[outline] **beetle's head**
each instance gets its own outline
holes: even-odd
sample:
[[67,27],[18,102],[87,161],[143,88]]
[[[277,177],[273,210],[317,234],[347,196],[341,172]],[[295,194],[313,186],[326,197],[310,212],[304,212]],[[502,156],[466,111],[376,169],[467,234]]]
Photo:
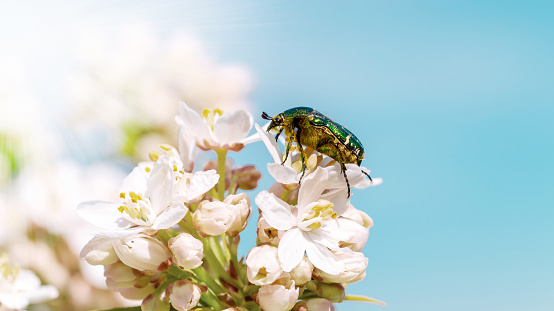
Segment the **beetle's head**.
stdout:
[[274,117],[270,117],[267,113],[263,112],[262,114],[262,118],[266,120],[270,120],[271,121],[267,129],[268,132],[275,128],[282,126],[284,121],[284,118],[282,114],[279,114]]

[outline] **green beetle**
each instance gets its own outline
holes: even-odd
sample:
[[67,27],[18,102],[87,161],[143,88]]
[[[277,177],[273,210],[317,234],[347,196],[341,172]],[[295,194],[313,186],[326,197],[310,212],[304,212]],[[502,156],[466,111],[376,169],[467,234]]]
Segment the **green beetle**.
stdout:
[[[346,128],[310,107],[295,107],[287,110],[271,118],[267,113],[263,112],[262,118],[271,121],[266,131],[277,130],[276,141],[283,130],[289,139],[285,149],[285,157],[282,164],[286,161],[293,141],[297,143],[302,163],[302,175],[300,181],[304,175],[306,167],[304,154],[302,145],[309,147],[317,151],[330,157],[339,163],[348,188],[348,198],[350,195],[350,185],[346,173],[346,168],[345,164],[353,163],[359,166],[364,158],[364,149],[358,138]],[[368,178],[372,181],[371,177],[366,172],[362,171]]]

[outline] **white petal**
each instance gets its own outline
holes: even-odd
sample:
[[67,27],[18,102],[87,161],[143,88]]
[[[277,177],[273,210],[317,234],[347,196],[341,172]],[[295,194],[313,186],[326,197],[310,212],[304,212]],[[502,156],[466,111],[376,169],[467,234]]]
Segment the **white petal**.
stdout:
[[372,178],[372,181],[367,178],[367,179],[363,181],[356,185],[356,188],[360,188],[361,189],[366,188],[371,186],[375,186],[379,185],[383,183],[383,179],[381,178]]
[[263,141],[271,155],[275,163],[281,164],[282,160],[282,154],[276,141],[274,137],[268,132],[264,130],[257,124],[255,124],[256,131],[257,131],[262,141]]
[[240,143],[242,143],[245,145],[253,143],[261,140],[259,133],[255,133],[241,140]]
[[306,251],[308,258],[316,268],[331,274],[336,274],[340,273],[344,271],[344,264],[326,247],[320,244],[309,241],[306,244]]
[[120,189],[120,192],[126,193],[131,192],[139,193],[144,194],[146,191],[147,185],[148,173],[144,169],[144,167],[136,166],[132,171],[124,180]]
[[193,133],[200,139],[211,140],[212,134],[211,136],[211,131],[207,124],[201,116],[195,111],[187,106],[184,102],[179,102],[179,108],[180,116],[184,125],[189,130]]
[[43,302],[57,298],[59,294],[58,290],[53,286],[51,285],[44,285],[46,286],[41,286],[38,288],[28,293],[27,297],[28,297],[30,303],[38,303]]
[[194,159],[194,152],[196,148],[195,140],[188,129],[181,127],[178,132],[178,147],[182,162],[186,171],[191,171]]
[[300,187],[298,200],[299,214],[303,214],[302,208],[311,203],[317,201],[320,197],[322,193],[327,186],[327,182],[328,174],[327,170],[319,167],[317,169],[306,178],[305,178]]
[[12,289],[20,290],[25,291],[33,290],[39,287],[41,283],[39,278],[37,277],[35,273],[29,270],[23,269],[21,269],[12,285]]
[[111,240],[125,238],[136,234],[146,229],[146,227],[134,227],[136,228],[131,228],[123,230],[110,230],[102,231],[95,233],[95,236],[102,238],[111,239]]
[[307,242],[302,231],[298,228],[294,228],[285,232],[281,238],[278,247],[278,256],[280,261],[282,265],[283,271],[289,272],[299,264],[303,257],[308,243]]
[[77,207],[76,213],[85,220],[96,226],[104,229],[113,230],[122,229],[130,227],[133,224],[123,217],[122,213],[117,210],[122,204],[117,202],[95,201],[88,201],[80,204]]
[[188,211],[188,208],[182,203],[176,203],[162,212],[156,218],[151,228],[157,230],[163,229],[167,229],[172,226],[178,223],[182,219],[184,218]]
[[329,249],[340,250],[339,243],[345,235],[343,232],[341,232],[337,222],[333,221],[328,221],[323,223],[319,229],[311,231],[307,233],[312,241],[319,244],[323,245]]
[[298,183],[299,179],[298,174],[292,167],[283,165],[279,163],[267,163],[267,169],[270,175],[278,182],[282,184],[294,184]]
[[347,188],[345,186],[344,188],[336,189],[336,191],[332,191],[328,193],[325,193],[320,197],[333,203],[333,209],[337,216],[340,216],[347,210],[350,203],[350,199],[348,196]]
[[8,310],[22,310],[28,306],[29,302],[28,298],[24,295],[19,293],[13,292],[8,292],[4,293],[0,292],[0,305],[4,307],[8,308]]
[[150,198],[154,212],[158,214],[172,204],[173,200],[173,169],[170,164],[170,160],[168,156],[163,156],[158,159],[155,165],[148,180],[148,188],[146,194],[146,196]]
[[231,144],[239,142],[247,136],[253,123],[253,118],[251,114],[243,110],[235,110],[231,112],[223,114],[223,115],[215,120],[214,125],[214,129],[213,131],[216,141],[222,144]]
[[287,230],[296,224],[296,219],[293,215],[288,204],[275,196],[275,195],[264,190],[257,195],[255,201],[256,205],[262,210],[262,214],[270,226],[276,229],[281,230]]
[[210,170],[206,171],[200,171],[193,174],[194,175],[189,175],[188,180],[181,179],[181,182],[185,184],[181,184],[180,192],[178,193],[179,197],[175,200],[183,200],[184,202],[188,202],[197,198],[211,189],[218,183],[219,176],[215,170]]

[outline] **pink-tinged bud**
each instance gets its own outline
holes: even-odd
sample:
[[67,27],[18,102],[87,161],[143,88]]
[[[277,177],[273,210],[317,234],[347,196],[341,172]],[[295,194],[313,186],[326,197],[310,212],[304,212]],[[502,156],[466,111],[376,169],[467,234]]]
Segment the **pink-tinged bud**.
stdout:
[[249,311],[246,308],[242,307],[238,306],[240,307],[234,307],[225,309],[222,311]]
[[281,284],[275,285],[265,285],[261,286],[256,297],[257,302],[264,311],[284,311],[291,310],[294,306],[299,296],[299,289],[295,287],[294,281],[291,281],[286,284],[282,285]]
[[248,280],[252,283],[258,285],[268,285],[273,283],[283,275],[283,271],[278,258],[277,248],[269,245],[261,245],[251,249],[246,259],[247,273]]
[[130,267],[149,274],[153,274],[157,272],[159,266],[172,255],[166,245],[157,239],[151,236],[143,234],[137,234],[137,235],[113,241],[113,246],[116,253],[122,262]]
[[252,190],[257,187],[258,181],[261,177],[261,174],[254,165],[245,165],[247,166],[240,167],[232,171],[233,177],[237,180],[235,180],[238,189],[247,190]]
[[368,259],[360,252],[355,252],[347,250],[343,251],[335,252],[335,254],[340,260],[344,265],[345,271],[335,275],[327,273],[323,271],[316,268],[313,273],[315,279],[330,283],[354,283],[360,281],[364,279],[366,275],[366,269],[368,265]]
[[111,289],[119,293],[124,297],[128,299],[144,299],[149,294],[153,292],[156,288],[154,284],[150,283],[152,277],[144,274],[137,270],[133,269],[121,262],[118,262],[105,267],[104,275],[106,278],[106,285]]
[[193,224],[196,230],[204,237],[224,234],[235,217],[231,210],[227,208],[227,203],[216,201],[212,202],[208,201],[203,201],[198,206],[196,210],[193,214]]
[[322,298],[312,298],[312,299],[301,301],[296,304],[293,309],[293,311],[335,311],[335,309],[332,302],[326,299]]
[[258,218],[257,236],[261,243],[269,243],[276,246],[279,244],[280,238],[284,232],[276,229],[270,226],[262,215]]
[[295,281],[295,283],[299,286],[303,285],[310,281],[312,278],[312,273],[314,268],[312,264],[305,255],[298,265],[290,271],[290,278]]
[[161,298],[160,294],[151,294],[146,297],[142,302],[141,307],[141,311],[169,311],[170,307],[169,300],[163,291],[162,296]]
[[198,304],[201,294],[201,289],[197,285],[193,284],[190,280],[186,279],[187,280],[179,280],[169,285],[166,291],[166,296],[168,296],[172,306],[179,311],[184,311],[189,310],[193,308]]
[[334,303],[341,303],[345,298],[345,287],[338,283],[329,284],[327,283],[313,281],[306,284],[306,288],[316,293],[319,297],[327,299]]
[[251,205],[250,200],[245,193],[243,193],[236,195],[230,195],[224,199],[223,203],[226,203],[228,208],[231,212],[233,216],[232,220],[229,224],[226,234],[230,236],[235,236],[245,229],[251,210]]
[[196,268],[202,264],[203,252],[203,245],[201,241],[195,238],[190,234],[186,233],[182,233],[172,238],[168,242],[168,246],[173,255],[172,259],[175,264],[183,269],[192,269]]
[[94,265],[109,265],[114,263],[119,260],[113,248],[111,239],[95,237],[89,241],[80,252],[80,258],[86,260],[89,264]]

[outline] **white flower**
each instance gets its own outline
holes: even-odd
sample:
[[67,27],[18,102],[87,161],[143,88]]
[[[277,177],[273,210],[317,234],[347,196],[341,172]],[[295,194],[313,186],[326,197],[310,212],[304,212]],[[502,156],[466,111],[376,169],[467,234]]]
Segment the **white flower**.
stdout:
[[257,232],[257,236],[261,243],[269,243],[274,245],[278,245],[281,237],[284,232],[271,227],[262,215],[258,220]]
[[227,204],[227,208],[229,208],[233,214],[233,221],[229,225],[226,234],[231,236],[235,236],[245,229],[249,217],[251,212],[250,201],[249,197],[245,193],[241,193],[237,195],[230,195],[225,198],[223,202]]
[[141,233],[134,236],[115,240],[112,243],[114,249],[121,261],[130,267],[144,272],[153,273],[157,271],[159,266],[165,261],[172,256],[172,255],[166,245],[154,237]]
[[300,302],[295,305],[295,310],[300,311],[335,311],[333,304],[330,300],[323,298],[311,298],[313,299],[304,300]]
[[[275,163],[268,163],[267,166],[268,171],[273,178],[290,190],[295,188],[299,182],[303,174],[301,170],[302,166],[299,154],[289,155],[285,163],[281,164],[285,155],[281,153],[280,149],[273,135],[262,129],[258,124],[254,124],[259,136],[266,146]],[[306,169],[304,173],[304,179],[318,167],[323,167],[329,171],[329,179],[327,189],[334,189],[328,194],[332,194],[337,191],[344,191],[347,198],[346,182],[339,164],[332,162],[333,159],[327,156],[317,155],[320,153],[314,152],[306,158]],[[364,167],[361,167],[355,164],[346,164],[346,174],[351,188],[364,188],[381,184],[382,178],[374,178],[372,183],[363,172],[368,174],[371,172]]]
[[188,280],[179,280],[169,285],[166,291],[166,295],[168,296],[172,306],[179,311],[184,311],[189,310],[195,307],[198,303],[201,295],[201,291],[199,287]]
[[10,310],[23,310],[30,304],[44,302],[58,297],[58,290],[54,287],[50,285],[41,286],[40,279],[30,270],[19,269],[18,267],[10,266],[7,255],[3,254],[0,257],[0,309],[6,308]]
[[319,269],[314,269],[314,278],[329,283],[352,283],[360,281],[364,279],[366,275],[366,271],[368,264],[368,259],[360,252],[355,252],[348,249],[344,249],[346,250],[334,252],[334,255],[344,264],[345,270],[339,273],[328,273]]
[[290,278],[295,281],[295,283],[299,286],[306,284],[306,283],[312,279],[312,275],[314,268],[313,266],[306,256],[304,256],[298,265],[290,271]]
[[290,271],[299,264],[305,252],[314,266],[330,273],[339,273],[344,270],[344,265],[330,250],[340,250],[339,241],[345,238],[346,232],[341,231],[336,218],[338,213],[333,210],[333,201],[319,199],[327,185],[328,171],[322,168],[318,168],[307,177],[300,187],[297,206],[293,207],[267,191],[262,191],[256,198],[256,203],[261,210],[265,219],[271,227],[280,230],[286,230],[279,242],[278,253],[284,271]]
[[184,269],[192,269],[196,268],[202,264],[203,252],[203,245],[201,241],[195,238],[189,233],[182,233],[172,238],[168,242],[168,246],[173,255],[173,262],[177,265]]
[[197,231],[204,237],[218,235],[225,233],[231,236],[235,236],[245,228],[250,214],[250,201],[245,192],[237,195],[230,195],[225,198],[223,202],[217,201],[212,202],[204,201],[199,204],[193,215],[193,224]]
[[353,205],[349,205],[348,209],[336,220],[339,222],[339,226],[345,230],[352,232],[349,236],[340,242],[341,247],[346,247],[357,252],[361,251],[367,242],[369,235],[369,230],[373,225],[373,221],[367,214],[362,211],[355,209]]
[[298,299],[299,293],[299,288],[295,288],[295,284],[294,281],[289,281],[288,283],[281,285],[282,284],[270,285],[264,285],[259,289],[257,297],[257,301],[258,303],[264,311],[282,311],[291,310],[295,304]]
[[258,285],[268,285],[273,283],[283,275],[283,270],[278,259],[278,255],[277,248],[267,245],[261,245],[251,249],[246,259],[247,273],[248,280],[252,283]]
[[205,150],[223,148],[234,151],[240,151],[245,145],[247,136],[253,123],[253,118],[250,113],[243,110],[234,110],[229,113],[224,113],[218,109],[213,110],[205,109],[201,115],[189,107],[183,102],[179,102],[179,108],[180,114],[177,118],[178,123],[192,133],[196,138],[196,142],[198,146]]
[[139,232],[151,229],[157,230],[166,229],[178,223],[186,214],[189,210],[183,203],[195,201],[217,183],[218,175],[214,170],[192,174],[180,170],[182,163],[177,158],[164,155],[157,160],[152,170],[148,165],[139,165],[128,175],[123,184],[120,197],[125,201],[121,202],[90,201],[79,204],[76,212],[83,218],[93,224],[104,229],[95,235],[112,239],[117,239],[131,236]]
[[100,237],[94,237],[82,249],[79,257],[86,260],[89,264],[94,265],[107,265],[112,264],[118,261],[118,257],[113,248],[111,239],[104,238]]

